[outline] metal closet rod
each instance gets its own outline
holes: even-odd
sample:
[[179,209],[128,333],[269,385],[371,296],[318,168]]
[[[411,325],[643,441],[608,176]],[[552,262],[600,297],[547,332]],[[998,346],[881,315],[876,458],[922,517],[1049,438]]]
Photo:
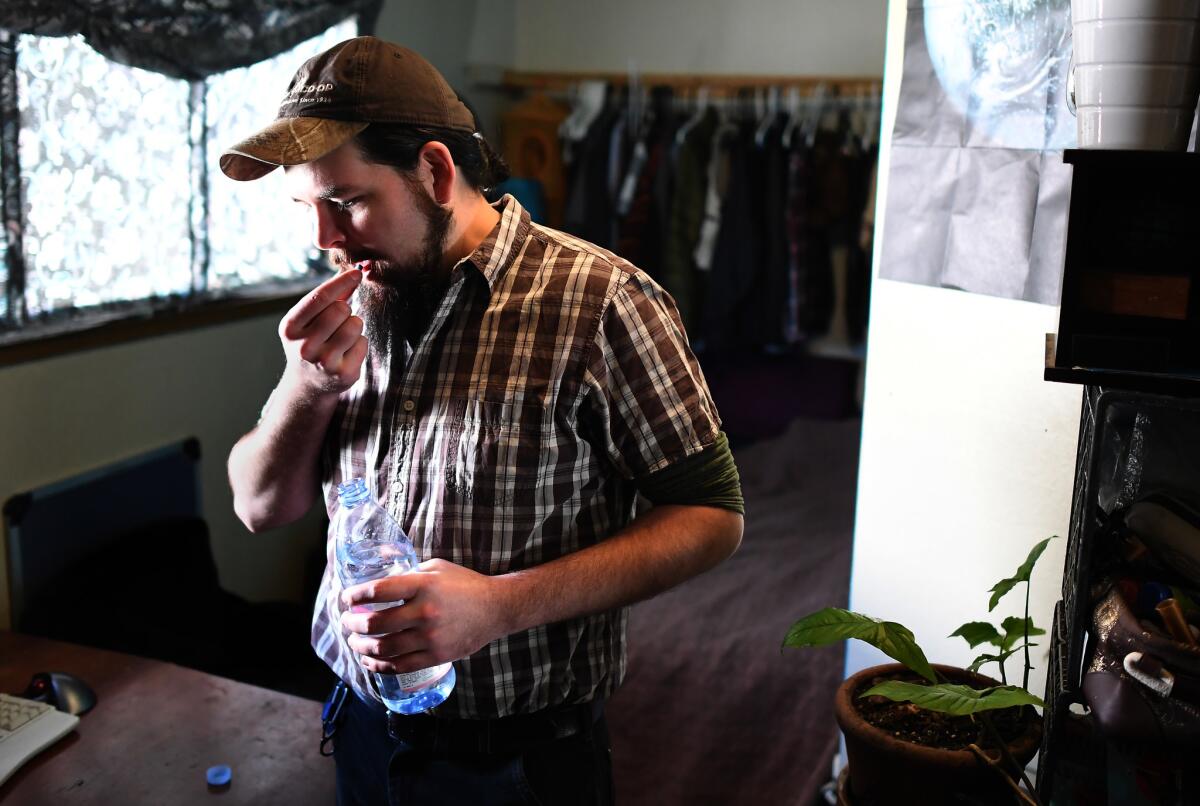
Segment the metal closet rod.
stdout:
[[[741,90],[775,88],[785,89],[794,87],[811,91],[823,85],[831,94],[849,96],[869,93],[878,94],[882,87],[882,76],[753,75],[713,74],[706,75],[659,73],[634,73],[633,77],[641,87],[667,86],[679,91],[693,91],[705,88],[713,96],[732,95]],[[502,84],[510,88],[532,90],[567,90],[583,81],[602,81],[615,86],[623,86],[630,83],[631,73],[603,72],[543,72],[505,71]]]

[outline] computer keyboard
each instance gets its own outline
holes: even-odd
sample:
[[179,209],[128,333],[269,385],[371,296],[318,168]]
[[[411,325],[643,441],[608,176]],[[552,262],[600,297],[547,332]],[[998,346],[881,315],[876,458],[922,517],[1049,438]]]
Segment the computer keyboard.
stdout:
[[79,723],[79,717],[64,713],[47,704],[6,694],[0,693],[0,785],[27,760],[71,731]]

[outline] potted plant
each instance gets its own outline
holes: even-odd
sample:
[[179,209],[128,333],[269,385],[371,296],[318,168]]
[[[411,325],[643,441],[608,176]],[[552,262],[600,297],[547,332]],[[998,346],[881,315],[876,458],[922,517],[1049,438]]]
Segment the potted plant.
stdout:
[[[1039,804],[1024,768],[1040,746],[1042,721],[1034,706],[1045,707],[1041,699],[1028,692],[1031,637],[1044,634],[1029,618],[1029,588],[1031,571],[1052,537],[1037,543],[1014,575],[998,582],[990,591],[989,612],[1017,585],[1025,583],[1025,618],[1007,617],[998,628],[987,622],[967,622],[950,635],[963,637],[972,647],[987,646],[967,669],[931,664],[907,627],[838,608],[824,608],[793,623],[782,645],[788,647],[821,646],[853,638],[868,642],[898,662],[864,669],[844,681],[835,695],[835,717],[845,737],[849,776],[850,803],[860,806],[875,804]],[[1025,653],[1022,686],[1008,685],[1004,662],[1018,652]],[[986,677],[978,671],[992,662],[999,668],[1000,682]]]

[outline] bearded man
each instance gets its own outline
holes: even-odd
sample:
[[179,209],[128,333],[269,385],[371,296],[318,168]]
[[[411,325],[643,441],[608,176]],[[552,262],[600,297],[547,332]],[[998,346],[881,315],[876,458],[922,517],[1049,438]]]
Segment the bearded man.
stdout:
[[[646,274],[610,252],[534,223],[511,195],[491,205],[483,194],[504,167],[477,131],[473,116],[437,71],[413,51],[370,37],[357,37],[308,60],[293,77],[275,122],[225,152],[220,167],[233,180],[254,180],[283,165],[288,193],[311,215],[315,245],[331,254],[340,271],[293,306],[279,327],[287,365],[256,426],[233,447],[228,464],[237,515],[254,532],[294,522],[320,497],[332,517],[339,483],[361,476],[414,542],[422,563],[414,572],[342,589],[330,557],[314,610],[312,646],[351,691],[334,738],[339,803],[611,803],[611,766],[602,706],[626,674],[625,633],[629,606],[703,572],[729,556],[741,542],[743,509],[738,478],[719,418],[671,297]],[[385,710],[370,673],[408,673],[453,661],[458,686],[433,713],[402,715]],[[399,606],[366,613],[358,605],[399,602]],[[634,504],[639,493],[653,504],[639,513]]]

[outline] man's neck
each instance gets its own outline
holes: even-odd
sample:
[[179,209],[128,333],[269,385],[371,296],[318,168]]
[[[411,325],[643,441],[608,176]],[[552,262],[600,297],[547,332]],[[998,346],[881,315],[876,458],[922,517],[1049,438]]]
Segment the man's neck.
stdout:
[[463,194],[463,201],[455,218],[458,225],[451,234],[451,238],[446,250],[447,269],[473,253],[495,228],[500,218],[499,212],[477,191],[472,190]]

